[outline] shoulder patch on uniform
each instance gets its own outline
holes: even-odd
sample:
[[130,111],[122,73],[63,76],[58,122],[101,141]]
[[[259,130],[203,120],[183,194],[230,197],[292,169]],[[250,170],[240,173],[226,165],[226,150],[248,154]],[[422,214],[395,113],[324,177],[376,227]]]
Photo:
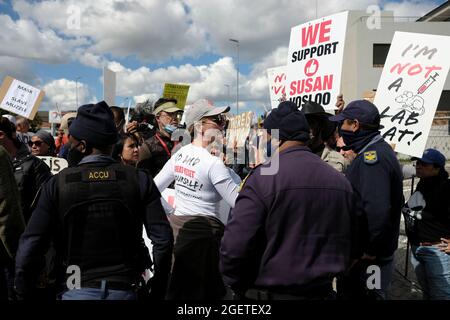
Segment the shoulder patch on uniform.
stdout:
[[82,181],[88,182],[99,181],[113,181],[117,180],[115,170],[110,169],[92,168],[83,172],[82,173]]
[[364,152],[364,162],[368,164],[374,164],[378,162],[377,152],[375,150],[373,151],[368,151]]

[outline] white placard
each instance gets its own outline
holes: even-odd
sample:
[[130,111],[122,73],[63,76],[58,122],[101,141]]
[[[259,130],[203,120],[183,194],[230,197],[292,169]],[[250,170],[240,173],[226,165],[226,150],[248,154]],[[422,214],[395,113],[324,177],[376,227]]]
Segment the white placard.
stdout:
[[57,111],[59,110],[50,110],[49,113],[49,123],[61,123],[61,120],[62,116],[60,112]]
[[382,134],[386,141],[391,144],[396,152],[418,157],[422,156],[441,94],[450,66],[450,36],[445,36],[400,32],[395,32],[390,49],[382,72],[374,102],[381,114]]
[[293,101],[300,107],[304,105],[307,101],[313,101],[319,103],[327,110],[334,110],[337,95],[340,93],[341,73],[348,16],[348,12],[343,12],[318,19],[293,27],[291,31],[287,64],[286,93],[289,100]]
[[44,95],[43,91],[18,80],[8,76],[6,77],[0,90],[0,108],[32,120],[35,115]]
[[110,106],[115,106],[116,92],[116,73],[106,67],[104,67],[103,72],[103,98],[106,103]]
[[286,66],[280,66],[282,67],[271,68],[267,69],[267,73],[269,85],[271,104],[272,109],[277,108],[280,102],[286,99],[285,83],[286,79]]
[[56,174],[68,167],[68,163],[66,159],[56,157],[46,156],[38,156],[38,158],[39,158],[45,162],[49,167],[52,174]]

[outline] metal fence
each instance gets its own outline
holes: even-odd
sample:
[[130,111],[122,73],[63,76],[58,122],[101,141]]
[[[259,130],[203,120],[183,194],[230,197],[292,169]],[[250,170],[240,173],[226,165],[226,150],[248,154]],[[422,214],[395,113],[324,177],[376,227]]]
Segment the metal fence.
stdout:
[[448,160],[450,160],[450,116],[435,116],[433,123],[427,142],[427,148],[436,148],[445,155]]

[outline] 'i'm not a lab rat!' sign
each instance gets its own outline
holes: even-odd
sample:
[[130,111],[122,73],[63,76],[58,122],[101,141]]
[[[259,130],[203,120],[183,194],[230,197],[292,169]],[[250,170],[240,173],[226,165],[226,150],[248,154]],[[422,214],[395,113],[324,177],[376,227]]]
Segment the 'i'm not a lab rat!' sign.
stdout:
[[286,89],[289,100],[294,102],[300,107],[310,100],[320,104],[326,109],[334,109],[336,98],[340,91],[341,73],[348,16],[348,12],[342,12],[293,27],[291,31],[287,64],[287,68]]
[[381,133],[385,140],[393,146],[394,151],[417,157],[421,157],[426,145],[434,116],[450,66],[450,37],[446,36],[400,32],[395,32],[379,83],[374,102],[380,112],[381,118]]

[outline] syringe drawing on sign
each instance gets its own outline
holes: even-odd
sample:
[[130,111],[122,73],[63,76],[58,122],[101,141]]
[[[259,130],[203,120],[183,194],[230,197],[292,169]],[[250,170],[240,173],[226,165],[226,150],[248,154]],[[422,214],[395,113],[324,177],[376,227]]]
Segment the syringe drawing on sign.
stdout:
[[436,77],[440,76],[439,75],[436,71],[435,74],[430,76],[419,88],[418,90],[418,94],[422,94],[423,93],[436,81]]

